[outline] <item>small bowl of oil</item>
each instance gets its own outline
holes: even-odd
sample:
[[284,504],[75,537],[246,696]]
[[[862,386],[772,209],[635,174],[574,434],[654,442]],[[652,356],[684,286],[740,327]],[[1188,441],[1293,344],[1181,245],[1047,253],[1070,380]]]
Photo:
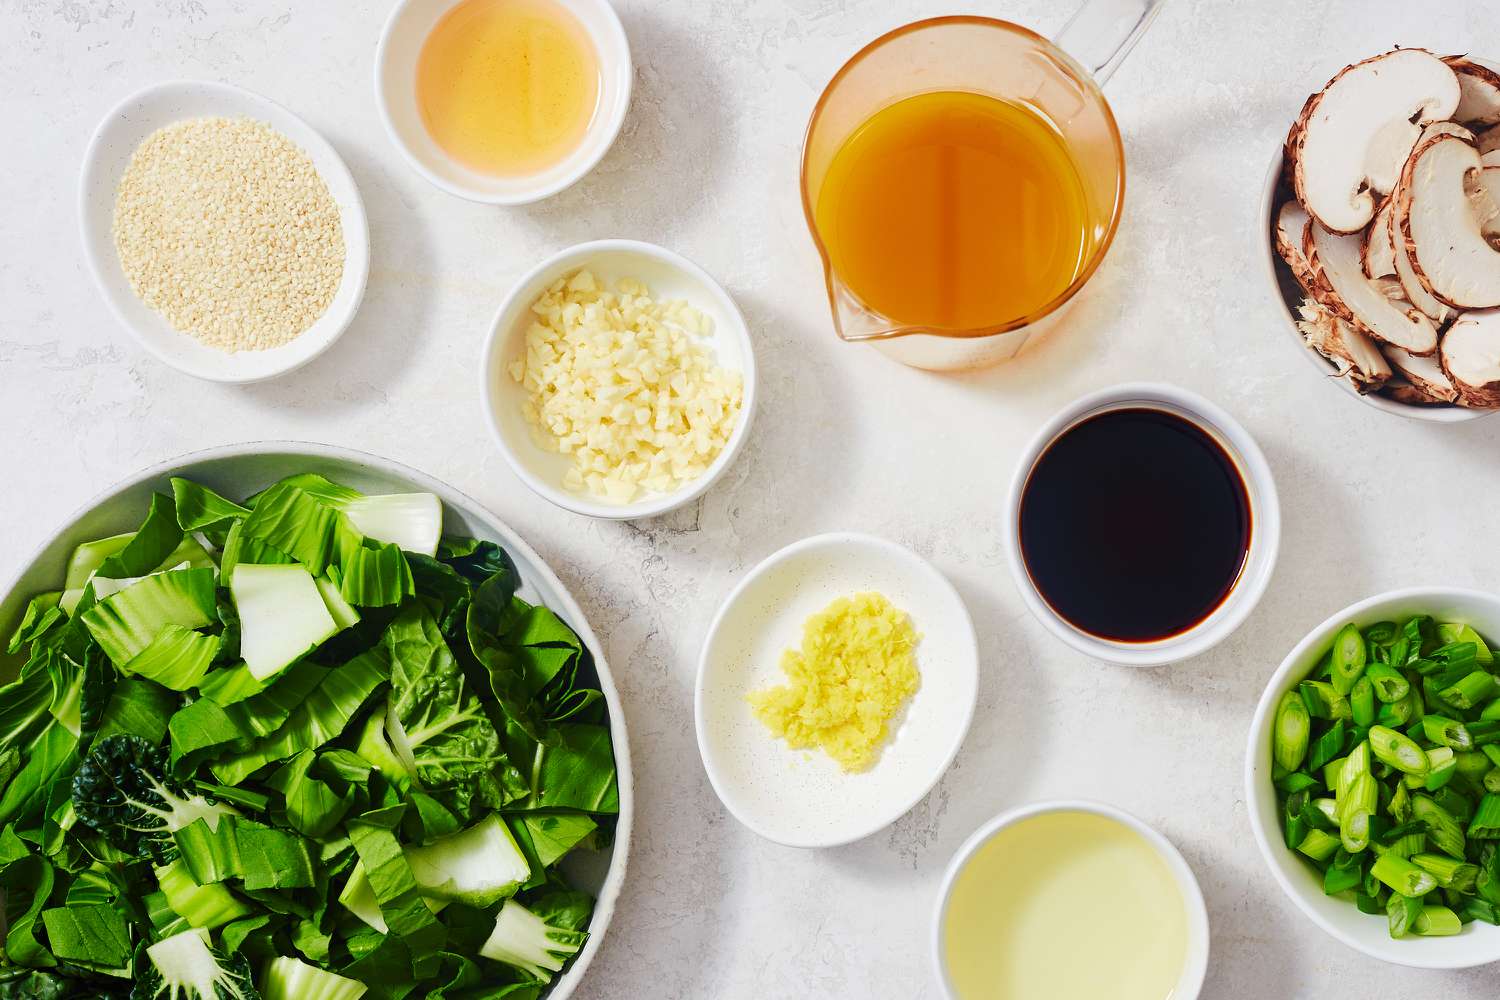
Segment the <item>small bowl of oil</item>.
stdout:
[[545,199],[577,182],[603,158],[620,131],[630,101],[633,71],[628,41],[618,16],[607,0],[400,0],[387,21],[376,53],[375,96],[388,134],[410,165],[435,186],[463,198],[491,204],[520,205]]

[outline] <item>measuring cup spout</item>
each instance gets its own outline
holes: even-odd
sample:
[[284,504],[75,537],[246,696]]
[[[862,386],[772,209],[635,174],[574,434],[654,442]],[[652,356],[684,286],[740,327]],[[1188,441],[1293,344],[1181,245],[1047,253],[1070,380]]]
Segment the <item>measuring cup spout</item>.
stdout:
[[1165,4],[1165,0],[1087,0],[1053,40],[1056,45],[1083,65],[1101,86],[1108,80],[1150,26]]

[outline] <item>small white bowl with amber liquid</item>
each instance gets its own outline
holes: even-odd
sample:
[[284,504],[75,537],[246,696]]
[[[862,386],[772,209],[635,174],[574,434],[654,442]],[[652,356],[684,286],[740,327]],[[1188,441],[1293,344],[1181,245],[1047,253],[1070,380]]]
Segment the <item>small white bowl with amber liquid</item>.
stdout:
[[460,197],[491,204],[520,205],[548,198],[575,183],[601,160],[618,135],[630,102],[633,71],[629,44],[619,18],[607,0],[401,0],[387,20],[376,55],[375,95],[387,132],[410,166],[434,185]]

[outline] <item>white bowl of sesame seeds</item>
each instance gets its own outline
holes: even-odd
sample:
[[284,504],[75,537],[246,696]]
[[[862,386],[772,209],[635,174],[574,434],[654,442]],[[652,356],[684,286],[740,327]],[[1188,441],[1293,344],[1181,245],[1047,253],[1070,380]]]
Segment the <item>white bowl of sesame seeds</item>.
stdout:
[[206,81],[172,81],[153,85],[124,99],[106,115],[91,138],[80,180],[79,209],[85,257],[110,310],[147,351],[174,368],[208,381],[252,383],[289,372],[321,354],[344,332],[357,310],[366,285],[370,254],[366,212],[352,176],[334,148],[301,118],[266,98],[234,86]]

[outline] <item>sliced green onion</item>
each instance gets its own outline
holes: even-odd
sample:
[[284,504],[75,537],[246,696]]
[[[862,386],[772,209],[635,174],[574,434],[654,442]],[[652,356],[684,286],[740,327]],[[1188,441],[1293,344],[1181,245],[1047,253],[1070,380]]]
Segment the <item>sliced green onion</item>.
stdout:
[[1482,780],[1483,786],[1486,792],[1493,794],[1500,794],[1500,767],[1495,767],[1486,772]]
[[1402,895],[1398,892],[1393,892],[1387,903],[1386,909],[1391,938],[1401,938],[1409,932],[1422,910],[1421,899]]
[[1485,706],[1480,715],[1480,719],[1486,721],[1500,719],[1500,701],[1493,701]]
[[1376,719],[1376,702],[1373,685],[1367,676],[1362,676],[1355,683],[1349,694],[1349,700],[1353,722],[1357,725],[1367,727],[1373,725]]
[[1290,771],[1296,770],[1301,764],[1308,750],[1310,734],[1310,721],[1306,705],[1298,693],[1289,691],[1282,698],[1276,714],[1273,742],[1273,755],[1275,762]]
[[1329,762],[1343,754],[1346,734],[1343,720],[1336,720],[1333,726],[1314,741],[1310,750],[1307,765],[1308,771],[1315,771],[1323,767]]
[[1344,626],[1334,639],[1331,661],[1331,683],[1339,693],[1347,695],[1363,672],[1367,662],[1367,649],[1365,640],[1357,626],[1351,623]]
[[1497,692],[1496,683],[1494,677],[1481,669],[1475,669],[1456,682],[1443,689],[1441,694],[1445,701],[1459,709],[1471,710],[1494,698]]
[[1468,750],[1474,745],[1472,737],[1467,727],[1461,722],[1435,713],[1423,717],[1420,724],[1423,732],[1429,741],[1455,750]]
[[1301,853],[1315,861],[1322,862],[1329,860],[1340,847],[1340,838],[1328,832],[1318,829],[1310,829],[1306,834],[1296,849]]
[[1344,852],[1339,852],[1324,873],[1324,891],[1328,896],[1353,889],[1362,885],[1363,877],[1361,866],[1357,856]]
[[[1425,821],[1428,826],[1428,835],[1437,848],[1455,858],[1465,858],[1465,837],[1463,829],[1453,817],[1430,797],[1422,794],[1412,795],[1413,818]],[[1496,800],[1497,812],[1500,812],[1500,800]]]
[[1400,672],[1387,663],[1372,663],[1367,668],[1365,677],[1370,680],[1376,697],[1381,703],[1390,704],[1398,702],[1405,698],[1410,689],[1410,684]]
[[1369,846],[1371,818],[1378,807],[1379,786],[1372,774],[1364,772],[1355,775],[1351,780],[1344,799],[1340,804],[1340,840],[1345,850],[1352,854],[1357,854]]
[[1500,909],[1487,900],[1470,897],[1464,900],[1463,908],[1459,912],[1460,920],[1466,923],[1472,921],[1477,920],[1494,925],[1500,925]]
[[1438,887],[1434,876],[1403,858],[1388,853],[1377,858],[1371,869],[1376,878],[1395,892],[1405,896],[1420,897]]
[[1469,724],[1469,731],[1476,746],[1485,746],[1500,743],[1500,720],[1494,719],[1482,719]]
[[1427,754],[1410,738],[1388,727],[1378,725],[1370,728],[1367,744],[1378,759],[1407,774],[1425,776],[1430,769]]
[[1352,716],[1352,710],[1347,697],[1336,690],[1330,682],[1316,680],[1304,680],[1298,687],[1298,691],[1311,717],[1330,720],[1337,719],[1349,720]]
[[1422,785],[1427,791],[1434,792],[1446,786],[1456,773],[1456,755],[1449,747],[1436,747],[1426,752],[1429,763],[1429,770],[1425,778],[1419,779],[1414,776],[1407,776],[1407,780],[1420,780]]
[[1441,906],[1424,906],[1412,925],[1412,929],[1416,934],[1424,936],[1450,936],[1458,934],[1462,929],[1462,924],[1457,914],[1447,907]]
[[1500,839],[1500,793],[1487,793],[1483,797],[1468,827],[1468,836],[1478,839],[1491,840]]
[[1440,854],[1430,853],[1419,853],[1408,858],[1412,863],[1433,875],[1440,887],[1453,889],[1459,892],[1467,893],[1473,890],[1479,871],[1478,866]]

